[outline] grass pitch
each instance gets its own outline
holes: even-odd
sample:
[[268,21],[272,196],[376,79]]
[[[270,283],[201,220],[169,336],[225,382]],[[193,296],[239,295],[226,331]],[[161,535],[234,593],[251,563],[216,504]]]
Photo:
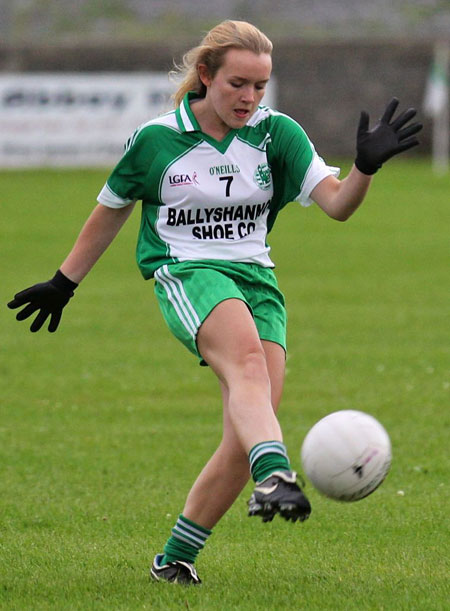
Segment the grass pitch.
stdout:
[[[395,160],[380,172],[364,205],[345,225],[330,220],[316,208],[304,210],[292,203],[280,216],[270,239],[280,285],[289,303],[288,372],[280,417],[294,469],[300,469],[299,450],[305,433],[319,418],[336,409],[362,409],[380,419],[392,438],[394,458],[391,473],[379,490],[363,501],[345,505],[322,498],[308,485],[314,513],[304,525],[293,525],[276,518],[270,525],[245,517],[250,485],[218,526],[197,563],[204,585],[194,590],[148,582],[148,568],[154,553],[160,551],[180,510],[189,487],[220,439],[220,404],[216,380],[167,332],[154,297],[152,283],[141,280],[133,258],[139,215],[137,209],[113,245],[75,293],[56,334],[28,332],[29,323],[16,323],[12,312],[2,306],[0,448],[0,608],[11,610],[36,609],[249,609],[388,609],[447,610],[449,598],[449,457],[448,453],[449,397],[448,234],[450,177],[434,178],[426,162]],[[52,276],[70,248],[105,179],[102,171],[0,172],[2,205],[1,240],[2,270],[1,301],[6,304],[18,290]]]

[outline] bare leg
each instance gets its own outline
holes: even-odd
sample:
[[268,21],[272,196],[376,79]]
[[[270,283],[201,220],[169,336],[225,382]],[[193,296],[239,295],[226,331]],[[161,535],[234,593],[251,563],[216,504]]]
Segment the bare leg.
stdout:
[[[220,445],[195,482],[189,494],[182,515],[211,530],[231,506],[248,481],[249,477],[249,469],[248,456],[234,430],[229,413],[229,391],[225,384],[221,383],[224,412],[223,421],[223,437]],[[271,390],[271,403],[275,412],[277,411],[283,388],[285,364],[285,354],[282,347],[272,342],[262,341],[261,344],[263,348],[269,374]]]
[[252,317],[245,303],[237,299],[229,299],[218,304],[201,326],[197,338],[198,348],[203,357],[228,391],[228,400],[227,404],[230,422],[238,439],[246,454],[259,442],[270,440],[282,441],[282,433],[277,419],[273,410],[271,396],[271,382],[265,352]]
[[189,493],[182,514],[205,528],[212,529],[233,503],[246,484],[250,476],[248,457],[233,430],[226,405],[228,392],[222,387],[224,405],[223,426],[223,437],[219,446],[198,477]]

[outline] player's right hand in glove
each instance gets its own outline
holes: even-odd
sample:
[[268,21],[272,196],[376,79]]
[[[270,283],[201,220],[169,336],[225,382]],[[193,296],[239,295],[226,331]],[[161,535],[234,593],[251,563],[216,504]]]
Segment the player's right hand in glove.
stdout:
[[37,315],[30,327],[30,332],[35,332],[41,329],[47,318],[50,316],[50,321],[48,327],[48,332],[55,332],[59,324],[62,315],[62,311],[74,294],[74,291],[78,285],[65,276],[59,269],[53,278],[48,281],[34,285],[16,294],[13,300],[7,304],[9,308],[14,309],[25,306],[16,316],[17,321],[23,321],[38,311]]
[[419,140],[413,136],[424,127],[419,123],[409,123],[416,114],[416,110],[412,107],[404,111],[394,120],[392,119],[399,103],[398,98],[392,98],[379,121],[373,128],[369,130],[369,115],[363,111],[360,118],[357,135],[357,153],[355,164],[359,171],[367,175],[371,175],[381,168],[382,164],[393,156],[419,144]]

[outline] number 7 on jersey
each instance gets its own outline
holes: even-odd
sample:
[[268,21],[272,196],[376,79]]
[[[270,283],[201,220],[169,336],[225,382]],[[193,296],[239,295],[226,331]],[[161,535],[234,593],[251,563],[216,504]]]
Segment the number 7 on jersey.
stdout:
[[227,198],[228,197],[230,196],[230,188],[234,177],[232,176],[223,176],[218,179],[221,181],[227,181],[225,194]]

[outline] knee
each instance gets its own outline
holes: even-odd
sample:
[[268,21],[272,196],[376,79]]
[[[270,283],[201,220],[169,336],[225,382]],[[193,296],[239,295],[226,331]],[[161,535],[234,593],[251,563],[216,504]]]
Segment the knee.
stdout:
[[262,348],[253,348],[248,350],[243,353],[238,366],[239,373],[243,379],[249,382],[254,381],[258,383],[269,384],[269,377],[266,357],[264,351]]

